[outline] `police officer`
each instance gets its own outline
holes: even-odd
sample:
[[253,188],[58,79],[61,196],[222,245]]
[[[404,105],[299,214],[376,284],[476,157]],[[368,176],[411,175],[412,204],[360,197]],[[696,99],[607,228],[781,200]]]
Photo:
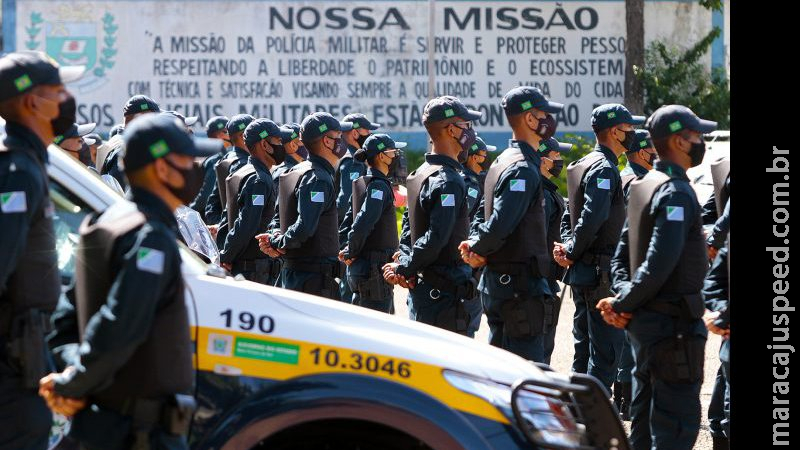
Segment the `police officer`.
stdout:
[[469,218],[464,181],[459,172],[463,169],[459,161],[465,161],[470,147],[475,143],[476,134],[471,122],[480,118],[482,113],[468,109],[457,97],[443,96],[428,101],[423,110],[423,123],[433,143],[431,153],[425,154],[425,162],[407,178],[408,207],[403,217],[401,251],[397,262],[384,265],[384,278],[390,283],[409,288],[408,302],[410,319],[466,335],[470,318],[463,301],[474,296],[470,267],[461,261],[457,245],[468,236]]
[[367,161],[368,167],[366,175],[353,181],[351,206],[340,228],[340,236],[344,235],[346,244],[338,257],[348,266],[346,281],[353,293],[353,304],[388,313],[394,314],[393,289],[383,278],[382,267],[392,260],[392,256],[398,249],[399,242],[392,187],[387,175],[392,162],[406,143],[395,141],[386,134],[375,134],[368,137],[362,144],[362,148],[355,152],[354,158],[361,162]]
[[139,94],[131,97],[123,107],[123,129],[129,125],[135,118],[151,113],[160,113],[161,111],[160,107],[154,100],[147,96]]
[[227,198],[225,182],[226,177],[247,163],[249,157],[243,137],[245,128],[256,118],[248,114],[240,114],[232,117],[226,126],[232,146],[224,156],[215,164],[214,169],[216,176],[216,182],[209,197],[206,208],[206,221],[212,233],[216,233],[216,239],[219,247],[222,247],[227,229],[224,225],[226,220],[225,209]]
[[[138,119],[126,129],[125,171],[132,187],[130,199],[136,204],[117,203],[100,215],[90,215],[82,225],[74,285],[59,306],[74,316],[74,329],[59,328],[58,333],[71,334],[82,345],[64,361],[69,366],[60,373],[53,373],[40,380],[40,393],[53,411],[74,417],[69,435],[87,449],[131,448],[188,448],[185,438],[193,411],[192,387],[193,383],[192,349],[177,240],[179,236],[174,210],[193,199],[187,188],[187,178],[193,169],[193,158],[211,155],[219,151],[220,141],[194,141],[177,119],[162,114]],[[62,343],[63,336],[54,339]]]
[[276,192],[270,172],[271,168],[284,160],[285,152],[282,142],[282,129],[272,121],[267,119],[257,119],[248,125],[244,132],[244,140],[250,153],[249,162],[229,176],[226,181],[227,205],[227,219],[230,229],[226,237],[224,246],[220,254],[221,265],[235,274],[241,274],[247,279],[264,284],[274,284],[271,268],[271,259],[260,250],[255,236],[266,230],[275,213]]
[[300,137],[300,124],[294,123],[284,124],[281,128],[283,132],[281,134],[286,156],[285,160],[280,164],[273,167],[271,173],[277,190],[277,181],[282,174],[289,170],[297,164],[304,161],[308,156],[303,151],[307,152],[303,146]]
[[[561,155],[571,150],[572,144],[560,143],[553,137],[541,141],[538,150],[541,161],[540,172],[542,176],[542,180],[545,203],[545,214],[547,233],[546,237],[548,250],[548,255],[551,255],[556,242],[561,242],[560,225],[565,208],[564,200],[558,190],[558,186],[551,180],[558,179],[563,169],[563,159]],[[565,270],[551,258],[549,270],[545,277],[555,300],[553,308],[552,321],[547,324],[548,329],[544,337],[544,358],[543,362],[549,365],[554,348],[556,331],[561,305],[560,285],[558,283],[563,277]]]
[[[480,137],[476,137],[476,141],[469,149],[467,160],[463,165],[462,176],[464,180],[467,193],[467,204],[471,225],[476,223],[475,219],[480,210],[480,201],[483,197],[483,186],[486,174],[482,167],[483,163],[487,160],[489,151],[496,151],[496,147],[487,145]],[[466,336],[473,337],[479,328],[483,311],[477,289],[473,297],[465,302],[465,306],[471,317]],[[480,279],[482,268],[474,268],[472,272],[472,281],[476,286]]]
[[490,343],[533,361],[544,362],[544,334],[548,332],[548,323],[552,323],[554,303],[553,295],[545,277],[549,273],[550,261],[546,239],[547,226],[545,217],[543,185],[540,171],[541,159],[537,149],[543,139],[551,137],[555,130],[554,115],[563,109],[563,105],[548,100],[538,88],[520,85],[506,93],[501,103],[512,129],[513,137],[511,144],[493,163],[486,177],[483,203],[485,219],[474,230],[468,241],[459,246],[465,259],[474,267],[486,264],[479,287],[490,330]]
[[295,166],[280,177],[278,207],[279,229],[258,236],[261,250],[273,258],[283,256],[283,263],[279,285],[285,288],[339,300],[339,287],[336,278],[340,276],[338,256],[339,251],[335,189],[333,182],[334,166],[347,150],[341,133],[351,130],[352,124],[338,121],[328,113],[318,112],[306,117],[301,124],[301,139],[310,152],[309,160]]
[[0,143],[0,250],[3,259],[0,265],[0,449],[47,449],[52,417],[44,402],[36,395],[37,380],[50,371],[45,340],[46,326],[58,300],[61,286],[54,238],[53,221],[54,208],[49,198],[48,178],[45,167],[48,161],[47,147],[57,135],[65,133],[75,122],[75,100],[62,84],[80,78],[83,68],[59,67],[41,52],[9,53],[0,59],[0,115],[5,121],[5,135]]
[[701,163],[706,148],[701,134],[715,130],[717,123],[700,119],[689,109],[680,105],[667,105],[656,110],[646,123],[659,157],[654,170],[632,184],[625,224],[613,260],[613,280],[616,297],[603,298],[597,305],[607,323],[627,329],[636,362],[633,381],[631,442],[634,449],[692,449],[700,427],[700,390],[702,381],[706,330],[701,319],[704,309],[701,293],[707,262],[699,204],[685,171]]
[[[230,118],[223,116],[214,116],[206,124],[206,131],[207,137],[222,140],[225,146],[221,152],[204,160],[202,164],[202,169],[204,174],[203,183],[197,195],[189,206],[200,214],[202,220],[207,223],[205,216],[205,210],[214,186],[216,183],[216,174],[214,167],[218,161],[224,157],[227,151],[225,147],[230,146],[230,140],[226,126]],[[218,195],[215,200],[219,201]]]
[[594,109],[592,113],[592,126],[597,138],[597,144],[593,152],[568,165],[568,210],[571,232],[564,244],[555,244],[554,257],[562,267],[569,267],[565,275],[564,283],[570,285],[576,308],[573,327],[575,354],[572,370],[576,372],[586,372],[598,378],[609,392],[616,377],[624,339],[624,333],[604,322],[599,312],[594,307],[599,299],[606,297],[610,294],[610,260],[616,247],[625,216],[625,208],[620,175],[617,167],[618,157],[628,149],[636,139],[633,125],[644,123],[644,116],[633,116],[622,104],[605,104]]
[[346,216],[347,211],[351,205],[352,184],[357,178],[365,175],[367,170],[366,164],[353,158],[354,153],[363,147],[363,143],[369,137],[371,132],[380,128],[380,124],[370,122],[364,114],[354,113],[344,117],[342,121],[352,124],[352,130],[343,133],[343,138],[347,145],[347,152],[341,159],[336,168],[335,179],[338,192],[336,201],[339,220],[340,225]]
[[[715,391],[709,408],[709,426],[713,441],[713,450],[728,450],[731,432],[730,399],[730,320],[729,257],[730,233],[727,246],[720,249],[706,277],[702,293],[706,309],[703,319],[709,332],[723,336],[722,344],[719,354],[721,362],[721,377],[719,373],[716,382],[721,384],[721,394],[717,394],[718,385],[714,387]],[[715,395],[720,395],[720,399],[714,399]],[[720,411],[711,411],[716,408]]]
[[124,130],[124,125],[122,124],[115,124],[109,131],[109,139],[119,134],[122,134]]
[[55,137],[53,143],[60,148],[65,151],[71,156],[85,165],[91,165],[91,155],[89,149],[84,143],[82,138],[92,132],[96,126],[95,122],[85,124],[74,124],[64,133]]

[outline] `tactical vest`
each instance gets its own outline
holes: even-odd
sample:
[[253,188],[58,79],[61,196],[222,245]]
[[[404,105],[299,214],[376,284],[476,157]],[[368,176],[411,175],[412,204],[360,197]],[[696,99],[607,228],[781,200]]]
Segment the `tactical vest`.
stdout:
[[[620,181],[618,182],[612,196],[609,215],[606,221],[599,229],[591,245],[585,253],[611,255],[616,247],[625,219],[625,204]],[[583,209],[585,188],[583,184],[584,177],[590,168],[603,161],[606,157],[602,152],[594,151],[582,158],[569,164],[567,168],[568,195],[571,229],[573,232]],[[575,255],[580,257],[583,255]]]
[[[364,246],[364,251],[381,251],[389,249],[396,250],[399,246],[398,232],[394,204],[394,200],[389,204],[384,204],[383,210],[381,216],[365,241]],[[391,188],[390,182],[379,179],[375,179],[370,175],[359,177],[359,178],[353,181],[352,198],[351,200],[353,213],[353,220],[354,222],[367,196],[368,189],[372,182],[379,183],[384,182]]]
[[627,173],[629,174],[621,175],[621,182],[622,190],[623,192],[627,191],[629,184],[638,178],[637,174],[631,173]]
[[[548,251],[547,238],[547,220],[545,216],[543,187],[540,182],[537,189],[533,196],[533,200],[527,205],[515,205],[515,207],[525,208],[525,214],[520,222],[514,230],[506,239],[503,245],[498,251],[486,256],[488,265],[500,263],[512,263],[531,264],[533,268],[538,268],[539,277],[549,274],[551,257]],[[491,166],[485,180],[484,189],[484,209],[485,220],[488,221],[492,214],[495,190],[499,180],[504,171],[515,163],[525,160],[525,156],[519,147],[511,147],[503,152]],[[537,168],[531,168],[538,176]]]
[[[407,177],[408,218],[410,229],[412,246],[429,228],[429,216],[422,208],[419,197],[422,186],[426,180],[444,168],[440,165],[426,164]],[[435,261],[430,265],[439,265],[450,266],[457,265],[462,261],[458,247],[461,242],[467,239],[469,226],[469,214],[466,199],[462,199],[462,206],[458,212],[456,220],[448,242],[441,250]],[[460,176],[457,172],[454,176]]]
[[[313,258],[320,258],[337,257],[339,249],[338,234],[338,216],[334,201],[331,205],[321,213],[315,234],[302,244],[300,248],[286,250],[286,258],[292,258],[306,257]],[[280,229],[284,234],[290,226],[298,220],[298,200],[296,192],[297,187],[303,175],[314,169],[310,161],[305,161],[296,165],[279,177],[279,209]]]
[[[138,347],[130,358],[113,376],[109,386],[92,395],[92,399],[101,404],[105,402],[117,404],[122,400],[130,398],[141,398],[158,399],[173,393],[190,393],[193,382],[192,351],[187,310],[181,285],[176,291],[175,297],[157,309],[149,334],[144,342]],[[80,339],[83,341],[88,321],[105,303],[115,277],[121,269],[121,261],[112,261],[112,253],[119,238],[146,225],[146,218],[142,213],[125,204],[125,206],[113,206],[98,218],[96,214],[88,215],[80,227],[80,242],[78,246],[75,279],[76,309]]]
[[[250,178],[258,175],[253,165],[247,164],[229,176],[226,180],[228,200],[226,208],[228,224],[228,228],[232,227],[240,212],[239,207],[238,199],[245,182]],[[263,232],[266,230],[275,213],[275,204],[276,194],[275,189],[270,189],[270,196],[264,198],[264,202],[259,221],[259,230]],[[261,259],[268,258],[265,254],[259,250],[256,239],[250,239],[244,251],[240,254],[239,258],[244,260]],[[272,183],[271,177],[264,182]],[[244,201],[253,201],[250,199],[244,199]]]
[[[650,213],[654,196],[661,186],[670,181],[670,176],[658,171],[651,171],[643,178],[632,182],[627,213],[628,221],[628,237],[630,272],[632,278],[640,265],[644,262],[653,232],[654,224],[654,218]],[[698,210],[694,217],[685,217],[684,220],[693,222],[678,263],[663,285],[675,290],[685,291],[687,293],[696,293],[701,291],[707,266],[707,252],[702,229],[702,218]]]
[[730,194],[729,190],[726,187],[726,183],[730,174],[730,158],[724,158],[711,164],[710,168],[711,168],[712,179],[714,188],[716,207],[718,217],[722,216],[726,204],[729,198]]
[[221,204],[225,205],[227,201],[226,180],[229,174],[230,166],[236,161],[236,157],[234,155],[230,155],[222,159],[213,167],[216,175],[216,181]]
[[239,213],[238,199],[240,191],[245,179],[251,175],[255,174],[255,167],[250,164],[246,164],[238,170],[227,177],[225,181],[226,187],[226,200],[225,207],[227,214],[227,222],[230,228],[233,225]]
[[[53,204],[49,197],[49,188],[45,169],[41,162],[33,156],[30,156],[41,169],[44,176],[44,197],[40,205],[33,215],[27,234],[23,252],[19,256],[16,267],[8,279],[5,291],[0,298],[0,307],[9,307],[12,316],[30,309],[39,309],[48,313],[54,310],[61,292],[61,286],[53,222]],[[28,151],[5,147],[5,143],[0,143],[0,153],[11,151],[28,154]],[[8,333],[8,323],[0,323],[0,334]],[[8,233],[8,229],[0,232]],[[3,259],[9,256],[3,255]],[[28,207],[34,206],[29,203]]]

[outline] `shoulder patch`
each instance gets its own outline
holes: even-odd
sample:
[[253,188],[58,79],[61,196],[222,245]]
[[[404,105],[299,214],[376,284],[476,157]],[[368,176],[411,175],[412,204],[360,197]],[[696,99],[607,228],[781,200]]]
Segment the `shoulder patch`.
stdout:
[[350,172],[350,173],[349,177],[351,181],[354,181],[359,178],[360,174],[357,172]]
[[442,206],[449,207],[454,207],[455,205],[455,199],[454,194],[441,194],[440,198]]
[[27,200],[25,191],[13,191],[11,192],[6,192],[0,193],[0,210],[4,213],[21,213],[27,211]]
[[311,191],[311,202],[318,203],[324,203],[325,199],[324,192],[320,191]]
[[610,190],[610,179],[604,178],[597,178],[597,187],[600,189],[606,190]]
[[251,198],[252,205],[257,206],[263,206],[264,204],[264,195],[252,195]]
[[142,247],[137,251],[137,269],[156,274],[162,274],[164,266],[164,253],[159,250]]
[[510,181],[510,191],[523,192],[526,190],[526,181],[523,179],[513,179],[511,180]]
[[479,193],[477,189],[473,188],[469,188],[468,191],[468,196],[473,198],[477,198],[478,194]]
[[380,200],[384,199],[383,198],[383,193],[380,189],[376,189],[372,188],[370,194],[370,198]]
[[684,221],[684,208],[679,206],[666,206],[667,214],[667,221]]

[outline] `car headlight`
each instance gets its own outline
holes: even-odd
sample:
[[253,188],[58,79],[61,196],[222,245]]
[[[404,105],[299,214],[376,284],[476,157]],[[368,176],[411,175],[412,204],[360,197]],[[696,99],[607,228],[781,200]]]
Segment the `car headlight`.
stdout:
[[[536,444],[547,448],[568,449],[583,448],[585,429],[584,425],[578,423],[568,405],[563,399],[564,395],[557,390],[543,387],[535,390],[528,388],[521,390],[514,397],[512,406],[512,388],[507,385],[457,372],[445,370],[443,376],[452,385],[462,391],[485,400],[495,406],[514,423],[529,427],[522,432],[530,437]],[[522,421],[517,420],[514,409],[522,417]]]

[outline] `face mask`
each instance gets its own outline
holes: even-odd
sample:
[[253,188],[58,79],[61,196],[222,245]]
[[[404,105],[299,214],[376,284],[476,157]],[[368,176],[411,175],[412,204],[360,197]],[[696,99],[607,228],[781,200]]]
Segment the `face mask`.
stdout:
[[625,135],[625,138],[620,142],[623,147],[624,147],[626,151],[633,148],[633,146],[636,142],[635,141],[636,138],[634,129],[629,131],[624,131]]
[[347,150],[347,144],[341,136],[339,139],[328,138],[334,140],[334,146],[330,149],[334,155],[338,158],[342,158],[346,154]]
[[308,159],[309,153],[307,149],[302,145],[299,145],[295,153],[296,155],[300,156],[303,160],[307,160]]
[[180,173],[184,181],[183,186],[179,188],[176,188],[168,184],[165,185],[169,191],[185,205],[190,204],[193,200],[203,183],[203,174],[199,171],[195,170],[194,166],[187,169],[177,167],[165,157],[164,161],[172,168]]
[[654,153],[644,152],[647,154],[647,158],[646,160],[648,165],[653,166],[656,159],[656,153]]
[[388,173],[388,177],[394,182],[401,184],[405,184],[408,174],[407,163],[403,152],[398,150],[389,167]]
[[283,145],[276,145],[268,144],[272,147],[272,151],[271,155],[268,151],[268,155],[274,160],[276,165],[283,163],[286,157],[286,153],[285,149]]
[[552,137],[556,131],[557,125],[555,118],[551,114],[547,114],[545,118],[538,119],[538,125],[535,133],[543,139],[541,140],[546,140]]
[[356,139],[359,148],[363,148],[363,145],[366,140],[369,136],[370,135],[363,135],[365,136],[359,135]]
[[59,115],[55,118],[51,120],[51,124],[54,135],[62,135],[67,132],[76,121],[76,103],[74,97],[70,96],[68,99],[60,103],[58,107]]
[[462,129],[462,133],[458,141],[461,147],[458,157],[458,161],[462,164],[466,162],[468,157],[468,152],[475,142],[476,142],[477,134],[474,128],[465,128],[467,129]]
[[706,142],[702,141],[698,143],[690,142],[691,146],[689,151],[689,155],[691,159],[691,167],[695,167],[701,164],[705,154],[706,148],[705,143]]
[[564,165],[564,161],[562,160],[550,160],[553,162],[553,166],[547,171],[554,177],[559,177]]

